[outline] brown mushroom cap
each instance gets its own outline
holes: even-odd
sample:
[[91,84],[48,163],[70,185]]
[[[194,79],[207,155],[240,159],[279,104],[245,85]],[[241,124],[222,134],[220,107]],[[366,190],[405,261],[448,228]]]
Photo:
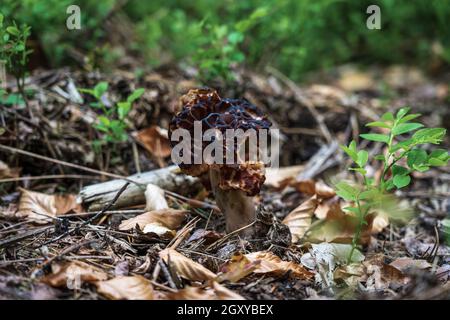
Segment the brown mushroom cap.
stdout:
[[[188,130],[194,137],[194,121],[201,121],[202,125],[202,133],[207,130],[212,128],[220,131],[224,137],[224,146],[226,149],[225,136],[226,129],[243,129],[241,130],[253,129],[257,130],[270,128],[271,123],[263,112],[246,100],[242,99],[222,99],[215,90],[207,88],[202,89],[192,89],[188,93],[181,97],[182,108],[180,112],[173,117],[169,129],[169,138],[175,129],[182,128]],[[265,179],[264,170],[264,164],[259,161],[249,162],[247,157],[243,163],[236,164],[218,164],[180,164],[180,168],[187,174],[194,176],[200,176],[207,173],[211,169],[218,170],[220,178],[219,183],[219,187],[224,190],[230,189],[241,190],[245,192],[249,197],[258,194]],[[206,147],[210,142],[202,142],[202,149]],[[192,145],[191,159],[193,163],[193,151],[194,145]],[[238,149],[235,141],[235,153]]]

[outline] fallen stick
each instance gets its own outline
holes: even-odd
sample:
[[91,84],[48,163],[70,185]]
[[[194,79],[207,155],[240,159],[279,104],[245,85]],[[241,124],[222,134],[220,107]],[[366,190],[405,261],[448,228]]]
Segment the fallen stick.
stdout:
[[[134,206],[135,205],[145,204],[145,188],[138,185],[154,184],[167,191],[171,191],[179,193],[184,190],[192,191],[201,187],[199,180],[193,177],[180,174],[178,166],[170,166],[164,168],[130,176],[128,179],[138,183],[138,184],[130,184],[115,203],[110,209],[115,209]],[[84,187],[80,192],[78,196],[78,202],[83,204],[90,211],[94,211],[99,210],[111,201],[126,181],[123,179],[117,179],[106,182],[92,185]]]

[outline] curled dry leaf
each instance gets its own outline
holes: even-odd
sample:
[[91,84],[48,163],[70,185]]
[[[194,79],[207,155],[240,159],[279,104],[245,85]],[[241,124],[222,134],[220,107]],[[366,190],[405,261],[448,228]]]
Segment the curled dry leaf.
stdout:
[[312,219],[313,214],[317,207],[318,203],[316,196],[314,196],[304,202],[299,206],[289,213],[284,219],[282,223],[288,226],[292,236],[292,242],[294,243],[300,240],[305,234],[311,225]]
[[321,199],[327,199],[335,196],[336,195],[335,191],[324,183],[320,181],[316,182],[310,179],[305,180],[297,181],[291,183],[290,186],[295,188],[298,192],[306,194],[311,196],[315,195]]
[[403,272],[410,271],[408,270],[415,269],[427,269],[432,267],[432,265],[427,261],[423,259],[414,259],[406,257],[402,257],[404,258],[399,258],[390,263],[390,267],[391,266]]
[[311,279],[315,274],[307,270],[302,266],[294,262],[289,262],[281,260],[278,256],[269,251],[261,251],[257,252],[251,253],[244,255],[251,263],[256,263],[256,261],[261,261],[257,266],[253,272],[257,274],[269,274],[273,276],[281,276],[289,272],[291,276],[296,278],[303,279]]
[[225,287],[214,281],[210,283],[210,287],[205,289],[197,287],[192,287],[190,286],[173,293],[169,293],[167,296],[168,299],[173,300],[246,300],[242,296],[230,290]]
[[146,210],[149,211],[164,209],[170,208],[169,207],[166,200],[164,196],[164,192],[161,188],[157,186],[152,184],[148,184],[146,188],[145,194],[146,202]]
[[145,228],[149,225],[157,225],[162,226],[169,230],[171,230],[179,228],[184,220],[188,211],[184,210],[178,210],[169,208],[165,209],[156,210],[144,213],[132,218],[128,219],[122,221],[118,229],[124,231],[133,229],[137,226],[146,233]]
[[144,129],[140,131],[136,134],[136,138],[145,148],[148,151],[154,156],[160,158],[164,158],[170,156],[171,152],[170,142],[169,141],[167,131],[157,126],[153,126]]
[[240,252],[233,254],[229,261],[220,268],[220,273],[217,278],[217,282],[229,281],[234,283],[245,277],[253,272],[260,264],[260,260],[251,261],[245,256]]
[[51,217],[55,217],[67,213],[71,211],[80,212],[82,211],[81,205],[76,203],[76,195],[49,195],[24,189],[21,189],[21,196],[19,202],[19,206],[18,210],[15,214],[16,217],[21,218],[26,218],[34,221],[37,223],[47,223],[51,221]]
[[296,165],[292,166],[277,168],[267,168],[265,175],[266,175],[265,185],[279,189],[282,189],[288,185],[293,181],[295,181],[295,177],[299,174],[304,167],[303,165]]
[[151,223],[146,225],[142,231],[145,234],[150,235],[154,235],[160,238],[165,239],[171,239],[176,236],[176,231],[170,229],[163,225],[159,223],[155,222],[156,223]]
[[220,233],[213,230],[207,230],[200,228],[195,231],[190,237],[187,241],[188,243],[194,241],[200,240],[203,239],[205,244],[207,245],[212,243],[218,240],[224,236],[224,235]]
[[91,282],[105,280],[107,279],[107,275],[105,272],[98,268],[81,261],[71,261],[73,262],[60,263],[53,263],[51,267],[52,269],[52,273],[43,277],[41,280],[43,282],[54,287],[60,287],[74,285],[76,281],[87,282]]
[[180,253],[173,249],[168,248],[163,250],[159,254],[160,258],[174,271],[180,276],[186,280],[195,281],[200,281],[211,280],[216,278],[216,274],[202,266],[202,265],[186,257]]
[[365,270],[364,266],[360,263],[353,263],[338,267],[334,272],[334,280],[337,282],[341,281],[345,282],[348,286],[353,288],[357,286],[358,282],[362,281],[365,277]]
[[399,286],[407,284],[411,280],[403,272],[395,267],[384,262],[385,258],[382,254],[378,254],[373,256],[369,259],[363,263],[366,269],[367,278],[366,283],[367,288],[373,290],[379,290],[388,288],[392,286]]
[[109,299],[116,300],[154,300],[154,294],[153,287],[150,281],[145,278],[141,276],[137,275],[138,276],[120,276],[107,281],[102,281],[96,282],[97,289],[99,293],[100,293]]

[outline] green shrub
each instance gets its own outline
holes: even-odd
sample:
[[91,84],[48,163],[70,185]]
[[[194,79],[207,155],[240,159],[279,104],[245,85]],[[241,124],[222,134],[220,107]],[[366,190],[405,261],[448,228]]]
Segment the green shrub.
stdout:
[[[348,61],[366,63],[412,63],[426,67],[436,55],[443,61],[450,63],[450,29],[447,25],[450,9],[446,1],[436,0],[369,0],[355,1],[333,0],[266,0],[224,1],[202,0],[197,1],[167,0],[144,1],[130,0],[120,10],[127,15],[134,28],[136,36],[135,40],[126,43],[127,48],[153,66],[173,61],[194,64],[208,79],[209,73],[222,75],[229,66],[243,61],[251,67],[261,69],[267,65],[274,66],[295,80],[299,79],[311,70],[331,67]],[[115,6],[120,3],[115,0],[90,1],[80,0],[76,2],[81,7],[82,30],[69,30],[65,29],[66,9],[73,1],[67,0],[3,0],[1,9],[6,17],[16,20],[18,24],[26,23],[32,27],[34,37],[40,40],[53,66],[61,66],[73,61],[73,50],[84,52],[88,57],[94,53],[101,59],[114,61],[114,48],[106,43],[108,38],[103,28],[105,18],[112,12],[118,12]],[[381,30],[370,30],[366,28],[366,9],[372,3],[381,7]],[[232,44],[228,42],[228,35],[239,32],[243,35],[234,39],[243,40]]]
[[[421,114],[408,114],[409,108],[402,108],[395,115],[390,112],[385,113],[379,121],[366,124],[368,128],[381,128],[388,131],[387,133],[367,133],[359,135],[364,139],[385,144],[387,149],[387,153],[376,155],[373,159],[369,159],[369,153],[365,150],[357,150],[356,142],[352,141],[348,146],[341,146],[342,150],[350,157],[354,164],[349,170],[359,173],[363,179],[363,186],[353,185],[346,182],[339,182],[336,186],[338,196],[351,203],[345,210],[355,215],[358,219],[359,223],[352,242],[352,250],[348,260],[351,261],[352,254],[360,239],[362,229],[368,214],[373,213],[390,205],[390,198],[386,191],[403,188],[411,184],[411,173],[415,171],[424,172],[435,166],[447,166],[450,157],[446,149],[436,149],[429,153],[421,146],[428,144],[441,144],[447,131],[442,128],[424,128],[423,124],[411,121],[418,118]],[[375,160],[380,161],[383,169],[378,182],[371,178],[365,168],[368,162]],[[391,208],[384,211],[398,211]]]

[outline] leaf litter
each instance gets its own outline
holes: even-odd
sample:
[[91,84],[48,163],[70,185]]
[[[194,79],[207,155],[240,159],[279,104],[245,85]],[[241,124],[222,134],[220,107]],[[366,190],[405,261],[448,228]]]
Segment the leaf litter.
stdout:
[[[247,239],[225,234],[223,218],[213,210],[199,206],[191,206],[193,200],[211,202],[212,197],[205,191],[174,190],[185,198],[175,197],[156,185],[146,185],[145,198],[141,206],[107,211],[86,225],[80,225],[98,213],[81,207],[76,198],[80,185],[64,179],[47,185],[41,181],[21,183],[20,190],[9,181],[0,199],[1,214],[0,245],[1,255],[0,270],[26,275],[37,274],[28,290],[38,297],[56,297],[62,291],[75,297],[79,285],[83,288],[81,295],[111,299],[247,299],[350,298],[418,298],[422,297],[448,298],[449,248],[441,231],[435,228],[448,214],[448,169],[444,168],[420,177],[412,188],[399,192],[398,197],[418,213],[408,224],[396,224],[400,211],[393,207],[379,209],[367,218],[360,245],[349,263],[347,257],[356,221],[352,214],[342,209],[348,205],[336,197],[333,174],[340,175],[345,164],[338,152],[326,154],[323,159],[316,155],[325,143],[320,134],[311,134],[315,129],[314,119],[304,106],[291,103],[294,92],[288,87],[284,95],[272,96],[277,91],[252,84],[249,76],[245,94],[250,98],[259,97],[261,105],[271,110],[274,120],[286,128],[301,126],[310,131],[300,139],[288,130],[282,131],[289,141],[283,145],[286,155],[279,170],[268,170],[264,190],[256,200],[271,214],[258,237]],[[152,87],[152,95],[144,95],[143,102],[131,111],[135,119],[137,158],[130,141],[119,147],[122,159],[108,159],[109,171],[119,175],[129,175],[136,172],[136,162],[146,171],[166,166],[170,150],[165,129],[177,102],[179,76],[153,74],[145,79]],[[325,117],[325,123],[337,138],[342,140],[346,131],[356,135],[359,128],[347,126],[353,116],[363,123],[380,112],[377,98],[365,96],[377,77],[359,72],[342,75],[337,84],[305,87],[305,96]],[[67,113],[78,116],[55,120],[68,134],[88,132],[89,125],[96,116],[79,106],[68,106],[49,96],[48,109],[41,109],[45,118],[53,108],[67,108]],[[21,174],[52,174],[56,166],[35,164],[24,156],[16,163],[1,154],[0,179],[15,179]],[[54,146],[70,163],[75,159],[86,167],[96,167],[88,144],[54,139]],[[146,118],[146,105],[153,105],[160,113],[157,126]],[[293,241],[276,241],[280,225],[287,226]],[[421,105],[414,104],[414,89],[401,87],[406,100],[420,112]],[[66,230],[78,229],[58,242],[46,243],[56,237],[62,223]],[[21,141],[31,141],[33,131],[26,122],[19,121],[24,129],[21,133]],[[83,81],[90,81],[69,73],[70,82],[82,87],[89,87]],[[305,119],[284,111],[296,107]],[[9,288],[19,280],[8,281],[0,289]],[[281,110],[271,109],[273,101],[279,101]],[[369,162],[367,169],[379,175],[379,168],[373,168]],[[27,284],[14,290],[13,295],[27,289]],[[157,89],[161,81],[165,83],[165,90]],[[375,152],[381,152],[375,144],[369,146]],[[97,242],[84,245],[84,241],[93,239]],[[323,165],[311,166],[312,159]],[[45,150],[49,147],[40,142],[39,147]],[[57,287],[58,293],[44,288]],[[400,106],[401,98],[392,105]],[[349,90],[355,100],[349,99]]]

